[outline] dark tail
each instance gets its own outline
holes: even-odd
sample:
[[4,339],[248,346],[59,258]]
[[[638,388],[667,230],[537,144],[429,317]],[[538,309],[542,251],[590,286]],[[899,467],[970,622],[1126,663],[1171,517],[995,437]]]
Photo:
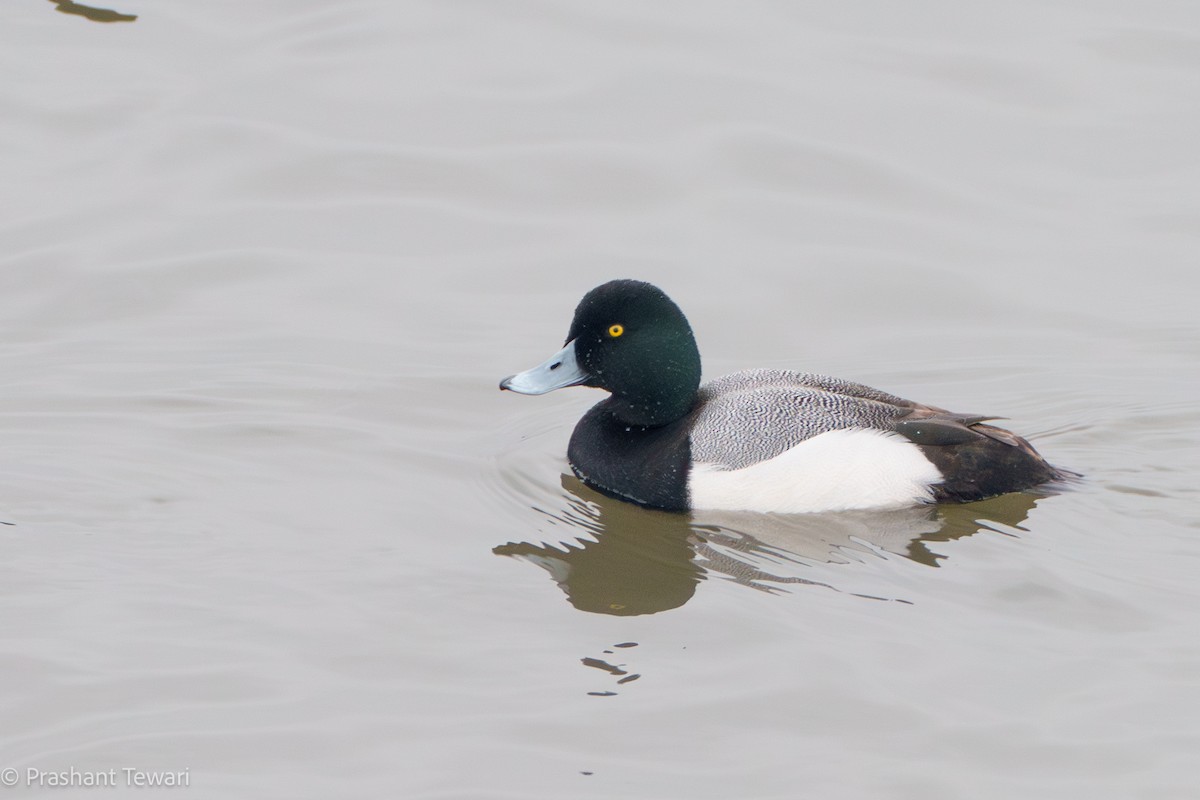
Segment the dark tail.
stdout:
[[982,435],[970,441],[944,445],[917,445],[942,473],[944,481],[933,488],[936,502],[968,502],[1031,488],[1042,484],[1080,477],[1074,473],[1051,466],[1027,440],[1009,431],[994,426],[976,423],[970,429]]

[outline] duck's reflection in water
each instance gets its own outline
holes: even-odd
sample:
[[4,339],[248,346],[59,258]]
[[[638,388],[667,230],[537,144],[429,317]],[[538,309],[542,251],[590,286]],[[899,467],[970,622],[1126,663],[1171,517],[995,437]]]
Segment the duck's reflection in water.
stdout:
[[696,559],[696,538],[688,515],[650,510],[604,496],[585,486],[574,476],[562,476],[566,491],[567,508],[554,511],[538,509],[550,523],[563,526],[564,541],[557,544],[509,543],[493,548],[496,554],[524,558],[546,569],[577,609],[616,615],[641,615],[675,608],[689,601],[706,570]]
[[112,10],[85,5],[68,0],[50,0],[57,6],[57,10],[63,13],[81,16],[93,21],[105,23],[118,22],[131,22],[137,20],[137,15],[119,12]]
[[545,568],[578,610],[617,615],[651,614],[680,607],[692,597],[701,578],[722,577],[759,590],[778,591],[788,584],[805,584],[835,588],[826,583],[808,580],[789,573],[815,563],[849,563],[871,554],[892,553],[935,568],[941,558],[926,545],[961,538],[985,529],[1017,528],[1042,495],[1018,493],[960,506],[927,506],[884,511],[863,511],[805,515],[705,512],[679,514],[648,510],[596,493],[573,476],[563,475],[567,506],[557,511],[538,509],[550,523],[563,526],[563,540],[556,544],[508,543],[494,548],[495,554],[522,558]]

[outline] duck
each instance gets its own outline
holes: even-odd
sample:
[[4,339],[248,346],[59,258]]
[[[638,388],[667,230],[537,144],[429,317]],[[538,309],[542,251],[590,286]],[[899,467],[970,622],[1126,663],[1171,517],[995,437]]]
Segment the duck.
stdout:
[[988,423],[994,416],[956,413],[912,401],[849,380],[783,369],[753,369],[731,373],[701,386],[701,361],[693,330],[680,308],[660,288],[640,280],[618,279],[593,288],[578,303],[563,348],[540,365],[500,380],[500,390],[534,396],[573,386],[596,387],[610,393],[581,417],[568,441],[567,456],[572,471],[585,484],[607,495],[648,508],[678,512],[705,510],[800,513],[897,508],[921,504],[972,502],[1064,479],[1069,473],[1051,466],[1023,437]]

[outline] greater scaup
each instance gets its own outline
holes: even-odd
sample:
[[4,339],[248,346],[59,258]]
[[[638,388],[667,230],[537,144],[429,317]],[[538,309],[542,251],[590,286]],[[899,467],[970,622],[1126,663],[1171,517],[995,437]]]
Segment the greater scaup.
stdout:
[[525,394],[540,394],[577,384],[605,389],[612,395],[591,408],[576,426],[567,451],[572,469],[584,482],[605,493],[649,507],[669,510],[714,509],[793,513],[893,507],[932,502],[966,502],[1024,489],[1064,477],[1019,436],[983,422],[994,417],[958,414],[906,400],[863,385],[831,377],[781,370],[752,370],[733,373],[700,387],[700,358],[691,327],[677,305],[655,286],[641,281],[615,280],[589,291],[578,305],[563,349],[541,365],[502,380],[499,388]]

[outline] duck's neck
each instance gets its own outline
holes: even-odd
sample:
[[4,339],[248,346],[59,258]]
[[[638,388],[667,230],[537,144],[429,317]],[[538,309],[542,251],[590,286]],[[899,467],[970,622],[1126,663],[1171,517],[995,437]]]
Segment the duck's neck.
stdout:
[[603,402],[604,409],[621,423],[636,427],[659,427],[677,421],[691,411],[695,400],[695,391],[684,397],[665,400],[661,398],[635,398],[612,396]]
[[603,404],[606,411],[627,425],[642,427],[657,427],[677,421],[687,415],[695,405],[700,379],[700,365],[697,353],[691,358],[667,361],[656,365],[652,373],[645,374],[630,388],[615,393]]

